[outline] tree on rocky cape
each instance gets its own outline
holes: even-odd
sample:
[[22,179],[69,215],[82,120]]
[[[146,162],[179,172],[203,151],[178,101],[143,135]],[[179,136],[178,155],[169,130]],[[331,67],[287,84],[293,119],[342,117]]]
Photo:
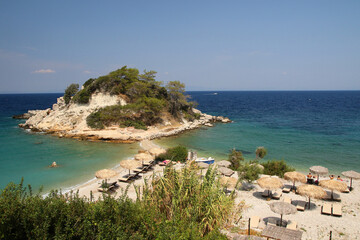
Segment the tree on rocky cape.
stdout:
[[178,115],[181,111],[184,108],[188,108],[189,104],[187,100],[190,96],[184,95],[185,91],[185,85],[179,81],[170,81],[166,86],[167,91],[168,91],[170,107],[170,113],[174,116],[178,117]]
[[66,104],[68,104],[70,101],[72,96],[76,94],[77,93],[79,88],[79,84],[73,84],[75,83],[71,84],[66,88],[64,95],[64,99]]

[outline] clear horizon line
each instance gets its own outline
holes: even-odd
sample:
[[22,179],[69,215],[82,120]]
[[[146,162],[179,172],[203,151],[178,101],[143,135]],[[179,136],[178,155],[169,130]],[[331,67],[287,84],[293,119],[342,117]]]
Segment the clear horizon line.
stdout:
[[[325,89],[321,90],[187,90],[184,92],[325,92],[348,91],[360,91],[360,89],[346,89],[332,90],[328,90]],[[65,92],[0,92],[1,95],[12,94],[62,94]]]

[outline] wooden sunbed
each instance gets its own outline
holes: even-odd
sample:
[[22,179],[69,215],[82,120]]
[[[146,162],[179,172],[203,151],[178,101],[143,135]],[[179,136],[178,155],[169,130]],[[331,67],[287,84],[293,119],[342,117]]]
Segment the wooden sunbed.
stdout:
[[128,174],[118,179],[118,181],[123,182],[127,182],[131,180],[135,175],[133,174]]
[[333,204],[332,211],[332,215],[336,216],[340,216],[338,217],[342,216],[342,208],[341,204]]
[[324,204],[321,208],[321,212],[322,214],[331,215],[332,211],[332,207],[330,203],[324,203]]
[[290,198],[286,196],[284,196],[283,201],[284,202],[291,204],[292,201],[291,198]]
[[282,192],[287,193],[289,193],[291,191],[291,187],[286,186],[286,188],[285,186],[282,190]]
[[100,187],[97,189],[99,192],[104,192],[112,190],[115,186],[116,187],[117,182],[115,181],[116,182],[108,183],[109,187],[108,188],[104,188]]
[[297,230],[297,222],[293,221],[291,221],[291,222],[287,224],[286,228],[289,229],[293,230]]
[[252,216],[250,219],[250,227],[253,228],[258,228],[260,220],[260,217],[258,216]]
[[297,210],[302,211],[306,210],[305,209],[306,203],[303,201],[298,201],[296,206]]
[[272,198],[279,200],[282,195],[282,192],[279,190],[276,191],[272,194]]

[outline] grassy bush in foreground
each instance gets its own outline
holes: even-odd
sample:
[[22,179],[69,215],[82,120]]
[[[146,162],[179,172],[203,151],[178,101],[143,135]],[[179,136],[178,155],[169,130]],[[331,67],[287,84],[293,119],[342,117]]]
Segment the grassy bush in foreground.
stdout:
[[283,177],[285,172],[295,171],[295,169],[286,164],[287,163],[283,160],[271,160],[273,161],[268,161],[265,163],[260,164],[265,167],[264,168],[263,173],[269,175],[276,175],[280,177]]
[[234,200],[232,195],[226,196],[215,177],[215,173],[211,168],[202,181],[196,174],[196,170],[190,167],[178,172],[171,168],[165,168],[163,178],[154,178],[152,185],[146,184],[135,202],[128,199],[125,192],[116,199],[110,196],[103,195],[103,200],[92,202],[73,193],[64,194],[54,191],[44,198],[39,194],[32,194],[30,188],[26,189],[20,184],[10,183],[0,194],[0,239],[146,239],[227,239],[219,232],[219,228],[225,224],[234,207]]

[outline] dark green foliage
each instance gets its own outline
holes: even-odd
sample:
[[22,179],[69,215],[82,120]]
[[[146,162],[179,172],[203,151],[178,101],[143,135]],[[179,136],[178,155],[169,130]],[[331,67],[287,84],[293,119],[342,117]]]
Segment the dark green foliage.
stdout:
[[166,150],[166,153],[161,154],[155,159],[158,161],[171,160],[177,162],[177,161],[184,162],[185,162],[187,157],[188,151],[186,147],[184,146],[178,145],[180,146],[173,147]]
[[185,85],[182,83],[178,81],[170,81],[166,86],[169,96],[169,107],[170,113],[174,116],[178,117],[178,116],[182,109],[182,111],[184,111],[188,112],[192,106],[187,100],[190,96],[184,95],[185,91]]
[[280,177],[283,177],[285,172],[288,172],[295,171],[295,169],[287,165],[285,161],[283,160],[271,160],[273,161],[268,161],[265,163],[260,164],[264,166],[264,170],[263,173],[269,175],[276,175]]
[[241,162],[245,161],[241,151],[237,151],[236,149],[232,149],[228,159],[231,163],[231,164],[230,168],[236,171],[238,170],[241,165]]
[[0,192],[0,239],[127,239],[227,239],[217,230],[223,226],[233,209],[234,200],[232,196],[226,196],[215,179],[215,173],[211,168],[201,182],[196,174],[196,170],[190,168],[184,169],[180,172],[167,168],[165,173],[165,177],[160,179],[153,179],[152,186],[145,185],[141,190],[142,196],[138,196],[137,201],[131,201],[126,196],[126,191],[116,198],[104,194],[102,198],[94,202],[88,199],[79,197],[77,193],[62,194],[56,191],[52,191],[44,198],[39,194],[31,194],[31,188],[27,189],[20,184],[10,183],[5,189]]
[[259,178],[259,174],[262,172],[260,168],[255,164],[246,163],[246,164],[240,166],[238,170],[239,170],[239,175],[241,180],[246,180],[244,181],[251,182],[256,180]]
[[70,102],[71,98],[71,97],[77,93],[79,88],[79,84],[72,84],[68,86],[65,91],[64,96],[64,100],[67,105]]
[[109,126],[115,124],[124,127],[132,126],[138,129],[142,129],[147,130],[147,126],[149,126],[160,122],[159,113],[166,107],[166,103],[163,99],[151,98],[146,98],[140,99],[136,102],[123,106],[119,105],[115,105],[102,108],[90,114],[87,118],[87,124],[92,128],[102,129],[105,126]]
[[265,157],[267,153],[267,149],[264,147],[258,147],[255,152],[256,153],[256,157],[258,158],[262,158],[261,159]]

